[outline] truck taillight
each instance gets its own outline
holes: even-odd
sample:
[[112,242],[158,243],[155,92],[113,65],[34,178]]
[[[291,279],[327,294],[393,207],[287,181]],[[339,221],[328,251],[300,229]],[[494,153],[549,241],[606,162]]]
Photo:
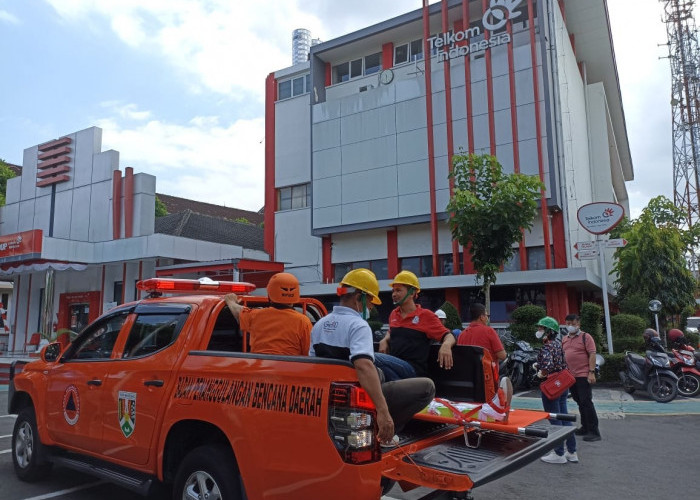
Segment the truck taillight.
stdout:
[[381,452],[376,436],[376,410],[369,396],[364,389],[353,383],[331,383],[328,419],[328,429],[329,435],[342,458],[346,462],[354,464],[360,464],[377,461],[381,458]]
[[244,294],[252,292],[257,287],[253,284],[245,282],[215,281],[208,278],[202,278],[198,280],[190,279],[152,278],[137,282],[136,287],[141,290],[149,292],[172,293],[200,293],[217,294],[240,293]]

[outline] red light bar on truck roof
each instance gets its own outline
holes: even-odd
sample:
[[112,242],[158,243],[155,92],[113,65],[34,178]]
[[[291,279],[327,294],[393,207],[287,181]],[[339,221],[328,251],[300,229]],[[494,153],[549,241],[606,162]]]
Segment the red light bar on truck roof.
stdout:
[[214,281],[208,278],[202,278],[198,280],[190,279],[152,278],[137,282],[136,287],[140,290],[148,292],[173,293],[201,293],[216,294],[239,293],[249,293],[257,288],[254,284],[246,282]]

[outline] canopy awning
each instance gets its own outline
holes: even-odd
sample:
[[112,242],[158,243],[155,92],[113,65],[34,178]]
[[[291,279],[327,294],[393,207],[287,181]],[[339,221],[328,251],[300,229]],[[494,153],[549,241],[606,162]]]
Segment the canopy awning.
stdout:
[[79,263],[44,261],[38,262],[14,265],[7,265],[0,266],[0,277],[7,277],[36,272],[46,271],[48,269],[53,269],[57,271],[65,271],[69,270],[82,271],[86,269],[87,265]]

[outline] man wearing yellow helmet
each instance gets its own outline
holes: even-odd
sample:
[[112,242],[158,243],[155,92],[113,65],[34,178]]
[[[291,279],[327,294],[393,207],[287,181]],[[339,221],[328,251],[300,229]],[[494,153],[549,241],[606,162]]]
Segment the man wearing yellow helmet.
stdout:
[[415,273],[404,270],[397,274],[392,282],[392,299],[396,307],[391,313],[389,319],[389,330],[380,343],[379,350],[375,357],[375,362],[383,371],[388,381],[426,375],[428,370],[428,359],[431,342],[436,341],[442,343],[438,356],[439,365],[446,369],[451,369],[453,364],[452,347],[456,342],[455,336],[444,326],[433,312],[416,304],[415,300],[420,290],[420,285]]
[[375,275],[368,269],[354,269],[346,274],[339,286],[337,292],[340,297],[340,305],[334,307],[332,312],[317,322],[311,332],[311,346],[308,355],[338,359],[349,360],[355,367],[359,381],[374,403],[377,411],[378,440],[385,445],[393,442],[394,432],[399,432],[415,413],[421,410],[432,400],[435,390],[434,382],[427,378],[418,378],[382,383],[374,363],[373,334],[367,322],[371,308],[382,303],[379,298],[379,286]]

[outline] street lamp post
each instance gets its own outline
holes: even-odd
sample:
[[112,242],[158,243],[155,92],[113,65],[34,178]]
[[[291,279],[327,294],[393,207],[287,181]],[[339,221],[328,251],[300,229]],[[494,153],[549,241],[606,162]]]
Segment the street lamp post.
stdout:
[[[660,335],[658,318],[658,313],[660,312],[662,307],[662,303],[658,300],[652,298],[648,305],[649,310],[654,313],[656,328],[656,330]],[[665,345],[667,345],[665,331],[664,334],[664,339]]]

